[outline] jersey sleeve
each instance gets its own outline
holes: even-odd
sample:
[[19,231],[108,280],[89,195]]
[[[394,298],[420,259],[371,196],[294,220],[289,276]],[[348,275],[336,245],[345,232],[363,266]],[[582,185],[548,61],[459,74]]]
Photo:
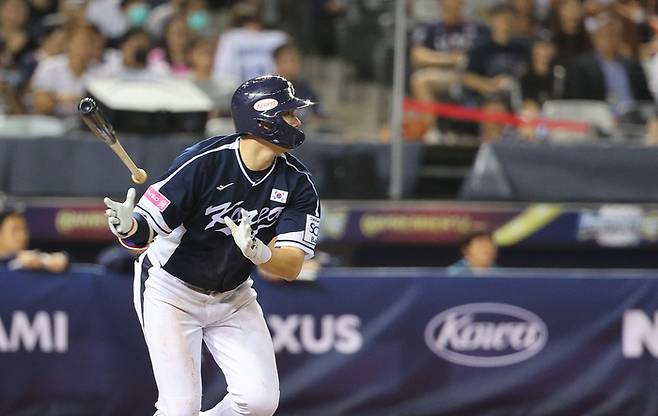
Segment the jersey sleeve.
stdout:
[[308,181],[304,181],[304,184],[294,197],[290,206],[286,207],[278,221],[276,229],[277,237],[274,247],[295,247],[304,251],[306,260],[314,256],[315,247],[319,238],[320,224],[320,201],[314,185],[308,176]]
[[185,219],[191,212],[199,193],[200,185],[203,181],[202,173],[203,169],[202,163],[206,160],[197,156],[182,162],[177,159],[169,170],[147,189],[137,204],[135,211],[143,216],[147,221],[149,225],[157,234],[168,235],[183,223]]

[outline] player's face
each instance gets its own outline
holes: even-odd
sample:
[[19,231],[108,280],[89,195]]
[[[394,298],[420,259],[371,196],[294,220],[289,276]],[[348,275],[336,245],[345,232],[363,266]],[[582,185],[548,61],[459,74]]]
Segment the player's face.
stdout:
[[27,224],[25,218],[21,215],[10,215],[0,225],[0,250],[1,250],[7,253],[16,253],[27,248],[29,241],[29,236]]
[[290,125],[293,127],[298,128],[302,125],[301,120],[296,116],[294,111],[288,111],[281,113],[282,118]]

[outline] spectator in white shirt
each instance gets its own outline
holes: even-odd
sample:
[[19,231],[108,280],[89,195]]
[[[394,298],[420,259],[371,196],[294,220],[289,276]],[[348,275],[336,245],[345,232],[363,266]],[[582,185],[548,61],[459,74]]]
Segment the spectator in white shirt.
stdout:
[[77,105],[84,91],[84,84],[89,67],[93,60],[94,48],[94,33],[86,26],[77,26],[69,35],[67,53],[47,58],[41,61],[37,67],[32,79],[33,99],[34,110],[39,113],[66,116],[75,114]]
[[275,69],[272,54],[275,49],[287,41],[287,35],[283,32],[276,30],[266,30],[263,25],[256,9],[240,3],[235,9],[235,28],[228,30],[220,37],[214,67],[214,79],[234,79],[239,83],[254,77],[273,73]]

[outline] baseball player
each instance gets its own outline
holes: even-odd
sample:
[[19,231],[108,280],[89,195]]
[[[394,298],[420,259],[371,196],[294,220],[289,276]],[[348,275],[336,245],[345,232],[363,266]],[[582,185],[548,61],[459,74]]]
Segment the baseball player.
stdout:
[[[134,207],[135,189],[130,189],[124,203],[105,199],[110,230],[129,248],[147,248],[135,265],[134,303],[146,340],[159,393],[155,415],[166,416],[272,415],[278,406],[279,386],[272,342],[250,278],[255,265],[286,280],[295,280],[304,260],[313,257],[319,231],[320,203],[311,175],[297,159],[285,152],[302,144],[305,138],[294,111],[313,103],[295,98],[293,86],[281,76],[264,76],[249,80],[238,87],[232,98],[231,107],[237,134],[207,139],[185,150],[159,179],[150,186]],[[201,381],[200,366],[202,341],[206,345],[224,374],[228,385],[228,393],[216,407],[201,414]]]

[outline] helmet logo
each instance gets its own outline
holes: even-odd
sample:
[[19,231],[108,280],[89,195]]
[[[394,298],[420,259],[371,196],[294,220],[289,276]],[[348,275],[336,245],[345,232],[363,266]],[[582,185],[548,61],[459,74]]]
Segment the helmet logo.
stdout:
[[258,101],[253,105],[254,110],[262,112],[265,111],[270,110],[278,106],[279,102],[275,99],[270,98],[266,98]]

